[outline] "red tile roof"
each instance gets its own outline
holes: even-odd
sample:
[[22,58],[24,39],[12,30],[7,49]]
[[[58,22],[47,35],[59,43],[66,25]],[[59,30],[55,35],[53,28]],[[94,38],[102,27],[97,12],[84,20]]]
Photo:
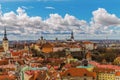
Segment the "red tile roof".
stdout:
[[22,53],[19,52],[11,52],[12,56],[18,56]]
[[16,77],[13,75],[0,75],[0,80],[16,80]]
[[114,69],[104,68],[94,68],[93,71],[98,73],[99,72],[108,73],[115,72],[115,70]]
[[7,65],[9,63],[8,60],[0,60],[0,65]]
[[111,69],[120,70],[120,67],[115,65],[108,64],[107,66],[107,64],[105,65],[100,64],[94,61],[90,61],[89,64],[96,66],[94,67],[102,68],[106,68]]
[[88,41],[84,41],[83,44],[94,44],[92,42]]
[[15,51],[11,51],[11,55],[14,56],[20,56],[24,54],[24,53],[28,53],[28,50],[21,50],[14,52]]
[[120,76],[120,72],[116,72],[115,75],[116,76]]
[[88,77],[92,77],[96,78],[96,73],[94,72],[90,72],[83,68],[71,68],[61,73],[61,76],[65,76],[63,77],[70,75],[68,76],[75,77],[84,77],[86,75]]

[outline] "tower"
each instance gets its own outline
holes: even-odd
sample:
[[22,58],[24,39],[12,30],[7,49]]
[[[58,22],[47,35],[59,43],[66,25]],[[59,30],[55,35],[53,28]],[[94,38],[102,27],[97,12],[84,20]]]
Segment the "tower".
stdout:
[[42,41],[44,39],[42,35],[41,38]]
[[89,50],[86,54],[86,59],[89,61],[91,61],[91,52]]
[[71,35],[71,40],[74,40],[74,35],[72,30]]
[[2,44],[3,44],[4,51],[7,52],[9,48],[9,44],[6,31],[6,27],[4,27],[4,36]]

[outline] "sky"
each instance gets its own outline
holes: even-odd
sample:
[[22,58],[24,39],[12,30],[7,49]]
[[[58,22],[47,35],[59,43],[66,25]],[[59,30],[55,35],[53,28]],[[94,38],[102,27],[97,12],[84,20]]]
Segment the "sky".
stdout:
[[40,36],[42,36],[46,39],[53,39],[53,41],[56,37],[59,39],[65,40],[70,38],[70,34],[73,30],[76,41],[77,40],[88,39],[120,39],[120,35],[119,37],[120,31],[120,1],[118,0],[0,0],[0,40],[4,39],[3,38],[4,28],[5,26],[7,30],[7,35],[9,40],[36,40],[40,38]]

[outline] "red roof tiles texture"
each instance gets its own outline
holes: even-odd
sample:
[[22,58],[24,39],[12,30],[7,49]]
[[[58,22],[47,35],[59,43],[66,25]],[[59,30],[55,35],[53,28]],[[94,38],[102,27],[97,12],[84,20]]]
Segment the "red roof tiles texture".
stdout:
[[81,68],[71,68],[61,73],[61,76],[65,76],[63,77],[70,75],[72,77],[84,77],[85,75],[89,77],[93,77],[96,78],[96,73],[94,72],[90,72],[85,69]]

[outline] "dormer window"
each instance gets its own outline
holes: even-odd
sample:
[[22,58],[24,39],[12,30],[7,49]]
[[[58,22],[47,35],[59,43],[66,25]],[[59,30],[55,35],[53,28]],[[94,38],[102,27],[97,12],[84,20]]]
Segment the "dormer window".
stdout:
[[71,76],[70,72],[69,74],[68,72],[67,76]]
[[86,72],[84,75],[85,76],[87,76]]

